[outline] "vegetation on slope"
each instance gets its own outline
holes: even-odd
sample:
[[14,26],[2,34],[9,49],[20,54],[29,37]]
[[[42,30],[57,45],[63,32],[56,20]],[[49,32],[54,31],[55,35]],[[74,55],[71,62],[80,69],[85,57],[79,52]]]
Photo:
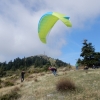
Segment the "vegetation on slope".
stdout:
[[[38,68],[42,69],[41,68],[43,69],[40,71],[48,70],[46,69],[50,66],[63,67],[61,66],[66,66],[70,65],[58,59],[54,59],[50,57],[48,57],[45,55],[36,55],[38,56],[33,56],[25,58],[25,57],[21,59],[19,57],[15,59],[13,60],[15,61],[9,61],[7,64],[6,62],[0,63],[0,77],[7,76],[8,76],[7,72],[9,72],[13,71],[15,73],[16,70],[27,70],[31,67],[29,66],[35,66],[33,67],[38,69]],[[12,73],[11,74],[12,76]]]
[[[99,75],[100,77],[100,69],[89,69],[87,73],[85,70],[71,70],[73,69],[69,70],[71,71],[60,68],[58,70],[58,76],[55,77],[51,72],[46,72],[31,74],[27,77],[26,77],[24,82],[22,83],[20,83],[19,78],[17,82],[20,84],[16,84],[15,87],[17,86],[21,89],[20,90],[18,93],[21,97],[17,100],[100,100],[100,86],[99,84],[100,80]],[[57,88],[57,83],[61,82],[59,83],[64,85],[63,86],[63,87],[67,85],[62,83],[68,82],[66,83],[72,82],[72,85],[70,85],[74,88],[70,89],[66,89],[63,91],[61,90],[60,92]],[[8,87],[10,88],[5,87],[5,89],[3,88],[0,89],[0,93],[5,93],[5,91],[9,91],[13,88]],[[69,79],[66,81],[58,81],[64,79]],[[13,85],[12,87],[14,87]]]

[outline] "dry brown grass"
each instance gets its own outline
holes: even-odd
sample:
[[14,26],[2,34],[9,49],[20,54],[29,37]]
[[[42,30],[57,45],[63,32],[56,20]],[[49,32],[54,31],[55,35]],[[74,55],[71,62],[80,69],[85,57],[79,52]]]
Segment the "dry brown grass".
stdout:
[[34,81],[36,82],[40,81],[36,78],[34,78]]
[[[74,70],[67,71],[66,70],[67,74],[63,74],[66,73],[62,71],[58,71],[59,76],[56,76],[56,78],[53,74],[49,74],[45,73],[45,75],[41,76],[40,73],[36,74],[32,74],[32,76],[36,76],[34,78],[30,78],[29,77],[30,81],[26,81],[26,78],[25,81],[22,83],[18,84],[19,88],[20,86],[20,91],[19,93],[21,94],[21,98],[17,99],[20,100],[100,100],[100,69],[94,69],[96,70],[89,69],[87,74],[84,70],[78,70],[72,71]],[[69,91],[72,89],[70,89],[66,92],[60,92],[58,91],[55,84],[59,82],[59,80],[63,79],[64,77],[64,81],[67,78],[74,80],[72,81],[75,85],[75,90],[73,91]],[[13,87],[9,87],[1,88],[0,90],[0,94],[3,93],[9,93],[5,91],[10,91],[11,89],[15,87],[16,86],[11,86]],[[34,80],[35,78],[39,80],[40,81],[36,82]],[[69,82],[68,80],[67,84]],[[63,86],[65,86],[64,84]],[[64,90],[66,91],[66,89]]]
[[27,78],[34,78],[34,76],[30,76]]
[[21,97],[22,96],[18,93],[20,90],[20,88],[18,87],[16,87],[14,88],[6,94],[0,96],[0,100],[15,100]]
[[68,72],[63,72],[63,75],[66,75],[67,73]]
[[20,87],[16,86],[15,86],[13,90],[14,91],[18,92],[19,90],[20,92]]
[[44,76],[46,74],[44,73],[40,73],[40,76]]
[[24,85],[22,84],[20,84],[20,87],[24,87]]

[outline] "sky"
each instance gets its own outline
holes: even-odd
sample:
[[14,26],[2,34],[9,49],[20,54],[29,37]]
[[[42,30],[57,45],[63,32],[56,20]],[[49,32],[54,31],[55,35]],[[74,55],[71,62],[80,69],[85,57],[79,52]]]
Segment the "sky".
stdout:
[[[20,57],[20,58],[44,54],[55,59],[59,59],[67,63],[69,63],[74,66],[78,58],[80,58],[81,51],[83,40],[87,38],[88,42],[91,42],[94,47],[96,52],[100,52],[100,43],[99,45],[100,37],[100,0],[0,0],[0,62],[8,62],[11,60],[13,61],[15,58]],[[71,28],[65,26],[61,21],[57,21],[57,22],[54,26],[50,32],[48,37],[47,38],[47,43],[45,44],[41,42],[38,36],[38,24],[39,20],[43,14],[44,14],[48,12],[58,12],[70,17],[70,20],[72,24]]]

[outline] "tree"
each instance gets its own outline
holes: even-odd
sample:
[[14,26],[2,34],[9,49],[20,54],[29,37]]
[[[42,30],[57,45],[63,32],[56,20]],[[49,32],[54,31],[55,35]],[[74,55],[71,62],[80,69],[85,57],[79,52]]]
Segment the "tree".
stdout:
[[68,64],[58,59],[56,59],[56,62],[55,62],[58,67],[65,66],[69,65]]
[[77,64],[81,65],[82,60],[79,58],[76,63],[79,63]]
[[0,77],[2,77],[6,75],[6,73],[3,68],[3,67],[4,66],[0,67]]
[[100,52],[95,52],[94,55],[94,65],[99,66],[100,66]]
[[95,49],[92,45],[92,43],[87,43],[87,40],[84,40],[82,50],[81,48],[81,52],[80,56],[83,57],[82,61],[80,62],[84,65],[90,66],[93,65],[94,61],[94,57]]

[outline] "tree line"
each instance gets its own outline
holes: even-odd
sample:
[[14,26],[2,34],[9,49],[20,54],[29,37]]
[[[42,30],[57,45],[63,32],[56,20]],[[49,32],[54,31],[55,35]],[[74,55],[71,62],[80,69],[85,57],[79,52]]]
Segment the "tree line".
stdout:
[[[10,70],[14,71],[18,69],[23,70],[21,69],[26,69],[33,65],[36,69],[38,67],[39,68],[43,68],[41,67],[47,66],[47,67],[52,65],[52,62],[50,62],[50,58],[51,60],[52,58],[45,56],[33,56],[29,57],[25,58],[25,57],[21,59],[20,57],[19,59],[19,57],[15,59],[12,61],[12,60],[7,63],[6,64],[6,60],[5,62],[0,62],[0,74],[3,73],[1,74],[5,74],[4,71],[6,71]],[[68,64],[58,59],[55,59],[55,63],[53,63],[53,66],[61,67],[62,66],[67,66]]]

